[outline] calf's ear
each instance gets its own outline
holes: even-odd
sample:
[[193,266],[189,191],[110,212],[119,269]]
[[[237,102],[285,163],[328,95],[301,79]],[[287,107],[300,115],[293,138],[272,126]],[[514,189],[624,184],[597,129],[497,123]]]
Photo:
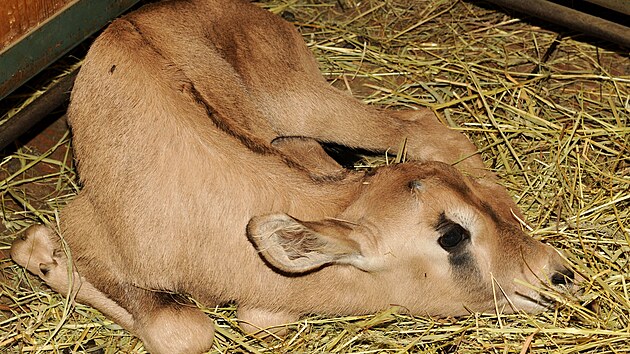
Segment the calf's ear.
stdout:
[[357,237],[356,233],[360,226],[352,223],[331,219],[313,222],[304,222],[291,217],[285,213],[258,216],[251,219],[247,227],[247,234],[250,241],[254,244],[262,258],[272,266],[285,273],[298,274],[309,272],[330,264],[342,264],[351,265],[363,270],[368,263],[362,252],[361,237]]

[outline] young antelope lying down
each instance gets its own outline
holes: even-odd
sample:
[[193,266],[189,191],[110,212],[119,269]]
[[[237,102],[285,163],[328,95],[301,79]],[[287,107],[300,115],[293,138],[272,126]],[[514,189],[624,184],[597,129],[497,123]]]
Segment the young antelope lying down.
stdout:
[[[342,315],[374,313],[396,304],[415,315],[462,315],[472,311],[541,311],[547,300],[515,278],[536,285],[568,286],[573,276],[555,250],[525,235],[513,215],[519,213],[512,199],[485,169],[472,144],[462,135],[440,124],[430,110],[394,111],[367,106],[328,85],[297,31],[289,23],[245,1],[191,0],[154,3],[113,22],[92,46],[75,84],[68,113],[73,132],[75,153],[83,189],[61,213],[61,235],[72,253],[72,272],[58,234],[45,226],[32,226],[12,245],[12,258],[61,293],[75,292],[77,301],[93,306],[142,339],[152,353],[196,353],[212,347],[214,323],[198,309],[174,301],[171,293],[188,294],[209,307],[232,301],[239,305],[238,316],[246,332],[290,322],[307,313]],[[370,173],[344,170],[325,154],[318,142],[327,142],[379,152],[394,148],[407,137],[408,155],[417,161],[373,169]]]

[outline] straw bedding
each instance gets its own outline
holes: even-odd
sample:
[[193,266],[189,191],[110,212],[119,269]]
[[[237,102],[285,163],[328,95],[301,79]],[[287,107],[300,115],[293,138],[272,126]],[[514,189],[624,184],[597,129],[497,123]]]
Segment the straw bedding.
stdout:
[[[414,317],[401,314],[396,308],[369,316],[334,318],[311,316],[289,325],[288,337],[265,342],[243,334],[236,325],[234,307],[204,309],[216,320],[217,332],[213,353],[317,353],[491,352],[500,353],[630,353],[630,190],[630,133],[630,62],[627,52],[516,14],[506,14],[484,3],[443,0],[340,0],[336,1],[274,0],[260,4],[297,25],[331,83],[372,104],[393,107],[430,107],[444,123],[465,133],[476,143],[489,167],[496,171],[525,214],[533,236],[566,251],[568,258],[585,280],[574,294],[547,293],[558,301],[557,307],[539,315],[472,314],[461,318]],[[29,352],[143,353],[142,343],[92,309],[59,296],[7,258],[10,242],[26,225],[44,221],[55,225],[57,210],[78,192],[78,179],[73,168],[69,133],[45,150],[24,146],[5,156],[0,164],[1,242],[0,352],[13,353]],[[11,106],[2,109],[2,122],[38,93],[39,88],[28,95],[9,99]],[[389,163],[388,156],[364,161],[362,165]]]

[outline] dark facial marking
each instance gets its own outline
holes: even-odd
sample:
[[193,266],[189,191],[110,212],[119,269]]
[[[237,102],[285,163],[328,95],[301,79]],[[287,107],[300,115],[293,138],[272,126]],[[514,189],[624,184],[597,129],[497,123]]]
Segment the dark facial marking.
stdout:
[[445,213],[441,213],[435,228],[441,235],[438,242],[442,248],[449,252],[448,258],[451,269],[451,273],[453,277],[459,280],[476,280],[480,279],[480,272],[473,256],[466,246],[470,244],[470,232],[457,223],[447,218]]
[[482,279],[481,272],[473,255],[467,249],[462,252],[451,253],[448,258],[452,277],[458,281],[470,283],[476,283],[476,286],[481,286]]
[[502,224],[504,223],[493,208],[488,204],[482,201],[481,205],[483,209],[484,212],[492,219],[494,223],[498,224]]
[[449,255],[449,262],[454,273],[458,274],[463,273],[467,274],[472,270],[476,269],[476,263],[470,253],[466,251],[459,253],[454,253]]
[[469,187],[462,179],[458,178],[454,178],[450,176],[441,176],[440,180],[453,191],[457,194],[464,200],[475,200],[474,193]]
[[500,224],[502,225],[506,223],[499,215],[500,215],[491,205],[478,198],[470,187],[465,182],[463,179],[459,178],[441,176],[440,181],[446,185],[463,200],[475,207],[479,210],[486,213],[496,224]]

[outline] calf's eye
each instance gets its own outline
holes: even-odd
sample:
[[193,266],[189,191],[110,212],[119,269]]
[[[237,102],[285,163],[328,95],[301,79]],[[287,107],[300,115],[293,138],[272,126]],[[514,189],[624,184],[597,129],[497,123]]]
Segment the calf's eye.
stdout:
[[447,251],[451,252],[464,241],[470,238],[470,232],[460,225],[446,218],[445,214],[441,214],[438,222],[436,226],[436,229],[441,235],[438,240],[440,246]]
[[463,241],[467,238],[467,232],[461,225],[455,224],[448,230],[437,240],[441,247],[448,251],[453,249],[459,245]]

